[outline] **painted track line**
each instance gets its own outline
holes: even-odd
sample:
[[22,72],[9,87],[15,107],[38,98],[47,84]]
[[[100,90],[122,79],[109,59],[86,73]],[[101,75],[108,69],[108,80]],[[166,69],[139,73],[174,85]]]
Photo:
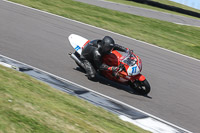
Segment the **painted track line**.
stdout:
[[[1,0],[5,2],[6,2],[20,6],[27,8],[44,13],[58,17],[74,22],[78,23],[95,28],[101,30],[115,34],[129,39],[136,40],[136,41],[144,43],[160,49],[168,51],[179,55],[184,56],[191,59],[198,61],[200,61],[200,60],[184,55],[181,54],[176,52],[159,47],[149,43],[138,40],[122,35],[121,35],[117,33],[113,32],[100,28],[87,24],[74,20],[57,15],[43,11],[33,8],[19,4],[5,0]],[[147,113],[141,110],[131,106],[127,104],[112,98],[97,92],[85,87],[73,82],[63,78],[50,73],[42,70],[38,68],[31,66],[33,68],[37,70],[41,71],[45,73],[53,76],[64,81],[66,81],[70,83],[83,88],[90,91],[95,93],[112,100],[124,105],[125,105],[131,108],[141,112],[150,116],[153,118],[157,119],[165,123],[181,129],[182,130],[186,131],[187,132],[191,132],[189,131],[188,131],[171,123],[168,122],[157,117]],[[0,56],[4,57],[9,58],[9,59],[14,61],[19,62],[22,64],[29,66],[31,65],[26,64],[16,60],[10,58],[2,55]]]
[[[138,7],[130,5],[119,3],[105,0],[98,0],[100,1],[107,2],[105,3],[110,3],[118,5],[120,5],[128,7],[132,7],[144,10],[148,11],[157,12],[157,13],[160,12],[167,15],[172,15],[185,18],[185,16],[178,15],[174,14],[172,14],[165,12],[155,10],[146,8]],[[172,22],[172,23],[180,25],[190,26],[195,27],[200,27],[200,26],[195,25],[197,26],[194,25],[186,24],[174,22]]]
[[129,39],[142,43],[149,45],[153,47],[155,47],[159,49],[163,50],[179,55],[189,58],[193,60],[198,61],[200,62],[200,60],[189,56],[185,55],[169,50],[155,45],[142,41],[129,37],[128,36],[122,35],[118,33],[117,33],[107,30],[91,25],[75,20],[71,19],[61,16],[51,13],[44,11],[34,8],[20,4],[6,0],[2,0],[2,1],[10,3],[16,5],[27,8],[33,10],[47,14],[61,18],[62,18],[66,20],[78,23],[84,25],[98,29],[104,31],[109,32],[113,34],[121,36],[126,38]]
[[100,93],[88,88],[78,84],[67,79],[65,79],[63,78],[48,72],[40,69],[38,68],[27,64],[11,58],[3,55],[1,53],[0,56],[1,56],[8,59],[13,61],[16,62],[17,62],[29,67],[42,72],[49,75],[54,77],[60,80],[67,82],[71,84],[85,89],[89,91],[97,94],[104,97],[109,99],[113,101],[126,106],[130,108],[145,114],[153,118],[158,120],[159,121],[172,126],[176,128],[180,129],[188,133],[192,133],[192,132],[185,129],[176,125],[166,121],[162,119],[148,113],[132,106],[127,104],[123,102],[113,98]]

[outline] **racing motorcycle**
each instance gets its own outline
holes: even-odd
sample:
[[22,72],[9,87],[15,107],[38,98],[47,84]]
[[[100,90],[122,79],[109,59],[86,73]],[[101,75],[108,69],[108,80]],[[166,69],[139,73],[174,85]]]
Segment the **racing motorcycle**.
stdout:
[[[142,60],[138,56],[134,54],[132,50],[130,50],[127,52],[121,52],[121,53],[115,50],[112,51],[112,52],[102,57],[102,62],[110,66],[116,66],[118,67],[117,71],[114,75],[112,71],[108,71],[104,70],[100,71],[100,74],[109,79],[122,84],[128,85],[134,90],[138,92],[139,94],[146,95],[149,93],[151,89],[146,77],[139,73],[142,71]],[[70,43],[75,50],[75,52],[73,53],[69,53],[70,56],[76,63],[80,68],[84,69],[83,63],[80,61],[80,57],[82,50],[87,43],[91,42],[87,39],[78,35],[72,34],[68,37]]]

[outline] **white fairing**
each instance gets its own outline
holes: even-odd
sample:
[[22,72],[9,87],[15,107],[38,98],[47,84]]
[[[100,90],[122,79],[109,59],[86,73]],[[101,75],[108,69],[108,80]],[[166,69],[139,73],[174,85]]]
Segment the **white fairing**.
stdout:
[[87,39],[75,34],[71,34],[68,38],[70,43],[75,50],[80,54],[81,54],[82,50],[82,48],[87,41],[88,43],[88,39]]
[[129,66],[129,68],[127,70],[128,75],[131,76],[136,75],[140,73],[140,70],[138,66],[137,65],[136,63],[134,66]]

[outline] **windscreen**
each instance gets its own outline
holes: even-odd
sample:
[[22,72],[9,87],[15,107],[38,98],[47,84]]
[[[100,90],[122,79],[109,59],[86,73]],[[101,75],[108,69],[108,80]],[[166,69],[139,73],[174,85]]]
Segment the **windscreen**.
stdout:
[[125,63],[130,66],[134,66],[135,65],[137,60],[135,55],[133,54],[131,53],[133,52],[127,52],[121,55],[123,56],[120,58],[123,63]]

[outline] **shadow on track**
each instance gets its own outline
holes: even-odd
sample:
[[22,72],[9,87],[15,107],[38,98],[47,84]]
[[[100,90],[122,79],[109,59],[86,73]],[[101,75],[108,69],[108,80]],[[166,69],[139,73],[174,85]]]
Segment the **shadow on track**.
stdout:
[[[143,96],[147,98],[151,99],[153,98],[147,95],[142,95],[140,94],[129,86],[115,82],[104,77],[98,74],[97,73],[96,80],[92,82],[98,82],[105,85],[113,87],[119,90],[123,90],[129,93],[136,95]],[[77,68],[74,68],[74,70],[84,73],[85,73],[85,71],[79,67],[75,67]]]

